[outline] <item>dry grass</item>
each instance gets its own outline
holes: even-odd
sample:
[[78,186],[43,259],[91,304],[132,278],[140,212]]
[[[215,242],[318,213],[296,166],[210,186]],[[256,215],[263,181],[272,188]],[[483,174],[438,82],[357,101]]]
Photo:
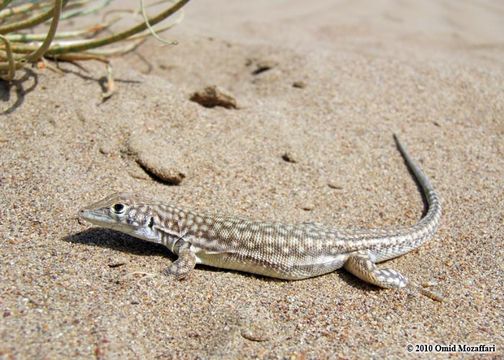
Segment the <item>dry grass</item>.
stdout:
[[[143,1],[139,11],[119,12],[115,13],[115,17],[107,16],[101,22],[85,28],[75,29],[68,31],[58,31],[58,26],[63,22],[73,23],[76,18],[96,13],[107,8],[113,0],[86,0],[22,1],[18,4],[13,4],[13,0],[4,0],[0,7],[0,77],[7,81],[13,80],[17,70],[29,64],[44,62],[44,59],[67,61],[98,60],[107,64],[107,72],[109,80],[109,88],[104,97],[111,96],[114,87],[109,57],[121,55],[133,49],[148,36],[152,34],[160,40],[158,33],[165,31],[180,22],[181,18],[154,31],[153,26],[168,18],[183,7],[190,0],[166,1],[160,1],[170,3],[169,7],[151,18],[147,17]],[[134,13],[141,14],[143,20],[137,24],[121,31],[111,31],[111,25]],[[51,23],[46,33],[35,33],[43,23]],[[121,45],[110,48],[110,44],[122,43]]]

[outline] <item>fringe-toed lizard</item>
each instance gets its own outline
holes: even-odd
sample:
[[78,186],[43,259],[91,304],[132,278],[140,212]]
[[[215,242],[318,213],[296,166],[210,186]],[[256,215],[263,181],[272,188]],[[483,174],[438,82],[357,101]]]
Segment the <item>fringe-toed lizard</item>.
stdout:
[[[186,277],[198,263],[215,267],[243,271],[281,279],[296,280],[326,274],[342,267],[362,280],[383,288],[402,288],[408,284],[408,280],[394,269],[378,269],[376,264],[412,251],[434,235],[440,221],[441,213],[440,200],[429,180],[420,167],[410,156],[398,138],[394,136],[398,148],[422,189],[428,203],[428,212],[415,226],[387,229],[338,229],[315,223],[304,223],[292,225],[216,215],[204,215],[172,205],[149,201],[131,193],[116,193],[79,211],[79,216],[94,224],[119,231],[144,240],[164,245],[179,258],[165,271],[180,279]],[[439,296],[410,283],[415,289],[439,301]]]

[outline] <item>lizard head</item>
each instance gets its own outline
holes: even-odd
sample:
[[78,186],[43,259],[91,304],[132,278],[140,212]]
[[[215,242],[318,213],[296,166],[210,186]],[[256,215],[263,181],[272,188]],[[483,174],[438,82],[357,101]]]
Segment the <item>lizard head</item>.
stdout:
[[130,193],[115,193],[99,201],[81,209],[78,213],[79,217],[95,225],[123,232],[147,240],[151,240],[151,235],[154,220],[151,208],[146,201],[134,194]]

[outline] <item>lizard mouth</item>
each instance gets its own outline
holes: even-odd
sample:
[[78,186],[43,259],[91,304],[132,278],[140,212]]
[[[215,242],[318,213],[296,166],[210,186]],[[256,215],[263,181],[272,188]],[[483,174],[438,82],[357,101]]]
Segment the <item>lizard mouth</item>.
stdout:
[[81,218],[93,224],[102,226],[111,227],[111,225],[115,224],[115,221],[107,214],[102,210],[93,210],[84,208],[84,209],[79,210],[78,215]]

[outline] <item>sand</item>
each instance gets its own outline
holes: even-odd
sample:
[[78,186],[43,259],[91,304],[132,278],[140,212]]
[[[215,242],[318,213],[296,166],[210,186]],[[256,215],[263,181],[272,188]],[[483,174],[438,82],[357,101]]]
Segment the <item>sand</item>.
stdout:
[[[504,7],[499,1],[389,2],[281,1],[234,2],[215,0],[189,3],[183,24],[163,36],[179,40],[178,47],[162,47],[153,40],[125,58],[113,60],[118,92],[103,103],[100,84],[105,69],[99,64],[83,63],[87,72],[67,63],[60,65],[66,74],[26,69],[11,86],[1,85],[2,113],[0,120],[0,358],[26,359],[98,358],[103,359],[247,358],[286,359],[415,357],[407,352],[407,344],[494,344],[498,349],[487,357],[502,355],[503,338],[504,138]],[[189,208],[285,222],[317,221],[340,227],[384,227],[413,224],[423,215],[422,198],[394,145],[392,134],[397,132],[430,177],[443,200],[444,212],[438,234],[421,248],[385,264],[417,282],[431,282],[446,298],[442,303],[404,291],[382,290],[363,283],[343,270],[305,281],[289,282],[199,266],[189,279],[181,283],[160,274],[174,259],[167,249],[78,221],[77,209],[116,191],[134,191]],[[189,99],[207,86],[216,86],[235,99],[238,108],[204,107]]]

